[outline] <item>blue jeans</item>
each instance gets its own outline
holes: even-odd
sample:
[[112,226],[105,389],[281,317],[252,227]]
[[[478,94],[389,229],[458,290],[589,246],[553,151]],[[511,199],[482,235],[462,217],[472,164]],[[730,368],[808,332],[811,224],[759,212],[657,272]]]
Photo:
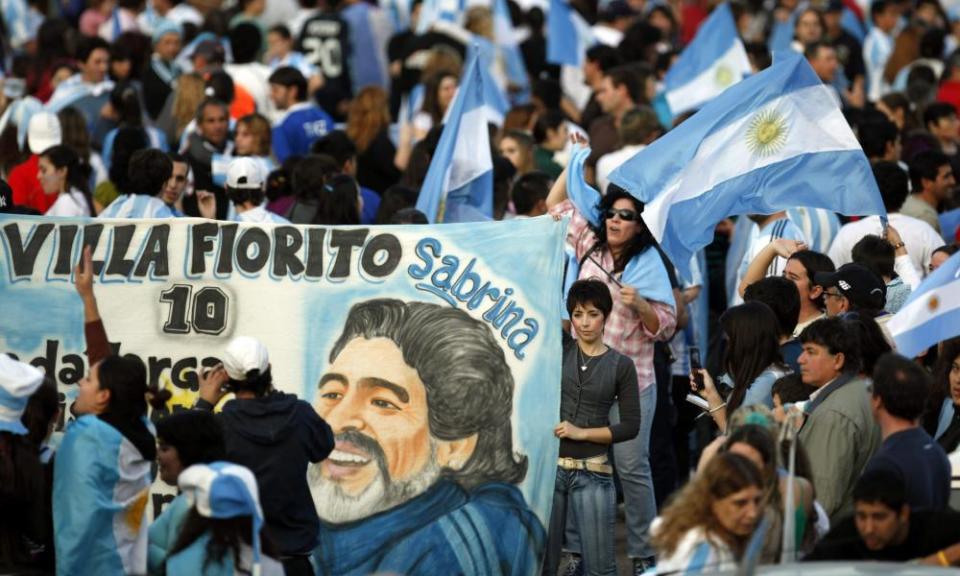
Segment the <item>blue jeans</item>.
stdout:
[[584,470],[567,470],[557,467],[555,486],[544,570],[546,576],[556,576],[559,564],[566,527],[572,525],[581,536],[580,548],[585,568],[585,574],[589,576],[615,576],[617,572],[614,533],[616,518],[616,491],[612,475],[602,474]]

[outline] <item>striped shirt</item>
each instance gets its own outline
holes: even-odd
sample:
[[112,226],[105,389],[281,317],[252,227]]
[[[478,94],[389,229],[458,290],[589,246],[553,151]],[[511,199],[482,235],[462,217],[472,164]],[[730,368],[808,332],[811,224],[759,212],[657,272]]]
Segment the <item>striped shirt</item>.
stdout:
[[171,218],[177,216],[173,210],[161,200],[155,197],[139,194],[132,195],[122,195],[109,205],[99,214],[98,218],[125,218],[129,219],[142,218]]
[[800,207],[786,210],[787,216],[794,225],[799,228],[808,242],[809,249],[824,254],[828,251],[841,226],[840,220],[836,213],[826,209]]

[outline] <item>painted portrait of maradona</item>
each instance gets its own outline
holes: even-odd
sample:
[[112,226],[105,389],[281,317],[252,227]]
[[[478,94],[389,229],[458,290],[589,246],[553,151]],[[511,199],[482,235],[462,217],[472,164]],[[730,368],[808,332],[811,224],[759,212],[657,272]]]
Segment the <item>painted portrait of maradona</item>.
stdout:
[[313,557],[319,574],[336,575],[382,573],[405,574],[534,574],[545,544],[545,529],[518,489],[527,472],[527,458],[514,450],[512,424],[514,380],[503,351],[488,326],[462,310],[436,304],[372,298],[351,307],[343,329],[330,352],[327,365],[319,379],[314,405],[336,434],[336,447],[327,460],[310,466],[307,477],[321,523],[319,541]]

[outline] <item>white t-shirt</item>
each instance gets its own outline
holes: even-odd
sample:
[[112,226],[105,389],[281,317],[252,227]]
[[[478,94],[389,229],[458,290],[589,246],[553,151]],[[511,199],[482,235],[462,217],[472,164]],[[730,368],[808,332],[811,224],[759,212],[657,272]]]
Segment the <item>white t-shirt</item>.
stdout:
[[647,146],[642,145],[627,145],[613,152],[604,155],[597,160],[596,171],[596,178],[600,193],[605,195],[609,184],[609,176],[614,170]]
[[[899,232],[912,263],[921,277],[925,277],[929,269],[930,259],[933,251],[944,244],[943,239],[929,224],[921,220],[898,213],[893,213],[888,216],[890,224]],[[882,226],[878,216],[871,216],[842,226],[827,254],[838,268],[844,264],[852,262],[852,249],[857,242],[867,235],[882,235]]]
[[92,216],[90,207],[86,199],[80,191],[72,188],[69,192],[61,193],[55,202],[45,213],[46,216],[73,217],[77,217]]

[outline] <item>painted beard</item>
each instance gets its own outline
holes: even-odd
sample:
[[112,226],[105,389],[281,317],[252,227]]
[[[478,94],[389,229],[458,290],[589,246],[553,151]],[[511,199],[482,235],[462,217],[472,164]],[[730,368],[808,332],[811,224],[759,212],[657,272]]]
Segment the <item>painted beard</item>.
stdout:
[[347,493],[339,483],[322,477],[322,463],[310,463],[307,473],[309,486],[320,521],[330,524],[343,524],[363,519],[398,506],[423,493],[437,481],[442,471],[435,459],[435,441],[430,438],[430,455],[425,466],[408,480],[396,481],[391,479],[388,471],[386,458],[382,449],[376,441],[358,432],[350,430],[336,436],[336,443],[347,442],[353,444],[371,456],[376,462],[378,473],[373,481],[361,493],[354,496]]

